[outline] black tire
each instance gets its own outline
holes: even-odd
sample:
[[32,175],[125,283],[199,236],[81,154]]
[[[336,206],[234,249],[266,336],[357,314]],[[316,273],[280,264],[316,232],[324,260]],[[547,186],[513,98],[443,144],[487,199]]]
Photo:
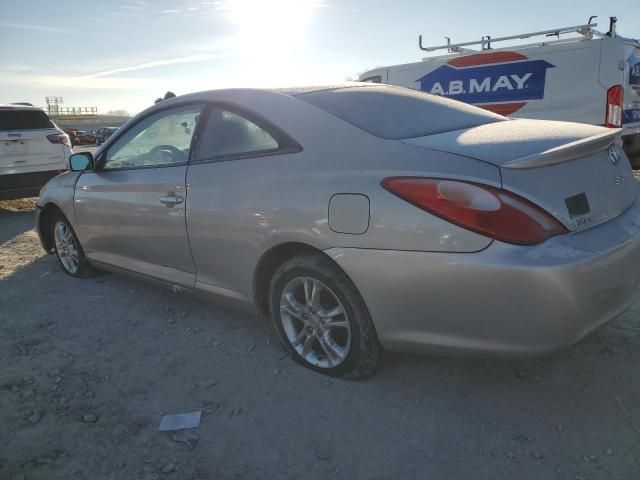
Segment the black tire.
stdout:
[[[365,378],[374,374],[382,363],[383,350],[380,344],[368,310],[364,301],[352,282],[343,271],[328,259],[319,254],[296,257],[284,263],[272,277],[269,294],[271,317],[276,331],[284,348],[295,361],[306,367],[329,376],[346,378],[355,380]],[[323,367],[312,364],[297,352],[289,340],[281,317],[280,306],[281,298],[285,287],[298,278],[309,278],[317,280],[330,290],[340,302],[346,313],[346,319],[350,326],[350,347],[346,356],[339,364],[333,367]]]
[[[76,278],[86,278],[94,276],[98,273],[96,269],[92,267],[86,257],[76,234],[67,218],[59,211],[57,211],[52,216],[50,224],[50,231],[52,242],[54,246],[54,252],[61,268],[66,274]],[[78,258],[77,270],[73,271],[68,268],[63,261],[56,240],[56,226],[61,223],[65,225],[73,239],[75,244]]]

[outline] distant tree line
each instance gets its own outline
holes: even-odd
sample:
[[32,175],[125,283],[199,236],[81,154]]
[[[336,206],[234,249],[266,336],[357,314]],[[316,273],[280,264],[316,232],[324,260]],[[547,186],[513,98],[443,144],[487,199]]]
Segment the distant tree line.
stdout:
[[107,111],[100,115],[100,116],[109,117],[130,118],[131,114],[125,109],[117,109],[115,110],[111,110]]

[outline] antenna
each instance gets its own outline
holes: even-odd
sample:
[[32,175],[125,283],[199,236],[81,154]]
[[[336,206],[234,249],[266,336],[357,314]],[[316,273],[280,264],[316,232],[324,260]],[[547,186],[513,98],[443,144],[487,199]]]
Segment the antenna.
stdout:
[[615,37],[616,35],[616,29],[617,17],[610,17],[610,23],[609,30],[607,33],[607,35],[611,37]]

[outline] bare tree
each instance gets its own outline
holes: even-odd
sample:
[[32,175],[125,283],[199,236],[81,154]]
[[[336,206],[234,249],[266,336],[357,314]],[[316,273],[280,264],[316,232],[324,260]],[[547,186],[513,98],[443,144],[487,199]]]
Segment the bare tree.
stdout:
[[177,97],[175,93],[171,91],[167,91],[164,96],[165,97],[158,97],[154,102],[156,105],[164,100]]

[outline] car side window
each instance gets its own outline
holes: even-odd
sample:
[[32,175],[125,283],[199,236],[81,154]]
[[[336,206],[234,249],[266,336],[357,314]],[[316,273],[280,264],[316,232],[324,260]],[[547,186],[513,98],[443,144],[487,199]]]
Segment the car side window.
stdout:
[[111,146],[107,152],[103,170],[129,168],[174,165],[187,162],[192,138],[202,109],[202,105],[188,105],[158,112],[146,118],[130,129]]
[[203,160],[231,155],[249,154],[274,151],[279,148],[279,143],[268,131],[246,118],[233,112],[216,107],[211,109],[205,124],[201,132],[192,159],[197,160]]

